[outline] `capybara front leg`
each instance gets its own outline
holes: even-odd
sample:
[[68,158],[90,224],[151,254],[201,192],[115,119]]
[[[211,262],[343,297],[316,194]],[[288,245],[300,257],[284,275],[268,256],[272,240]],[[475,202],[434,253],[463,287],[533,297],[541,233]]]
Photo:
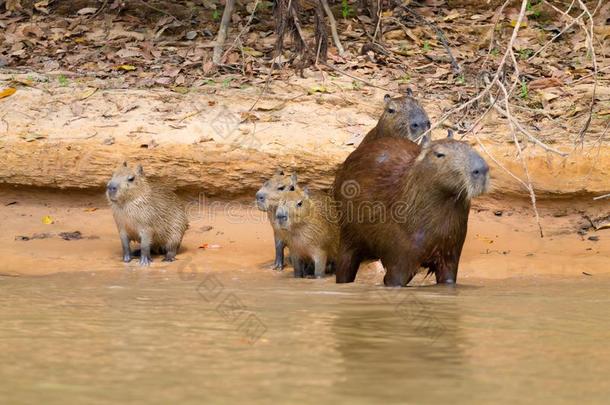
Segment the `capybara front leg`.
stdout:
[[142,231],[140,234],[140,245],[141,251],[140,262],[140,266],[146,267],[150,265],[152,261],[151,254],[152,234],[148,231]]
[[127,263],[131,261],[132,257],[130,249],[130,239],[126,232],[120,232],[120,238],[122,247],[123,255],[123,262]]
[[305,262],[299,257],[292,255],[291,256],[291,261],[294,271],[294,277],[297,278],[303,278],[305,273]]
[[166,249],[165,255],[163,261],[166,262],[172,262],[176,260],[177,250],[178,252],[178,247],[174,246],[167,246]]
[[456,284],[457,278],[458,264],[456,260],[448,259],[439,259],[431,268],[435,273],[437,284]]
[[318,252],[314,258],[314,262],[315,268],[314,272],[315,278],[320,278],[324,277],[325,272],[326,272],[327,256],[326,254],[322,252]]
[[382,261],[385,268],[386,266],[386,274],[384,277],[384,285],[390,287],[403,287],[407,285],[412,279],[415,275],[417,271],[417,267],[410,263],[403,263],[399,262],[395,263],[391,262],[390,263]]
[[358,271],[360,263],[360,258],[353,249],[349,249],[341,245],[339,256],[336,267],[336,283],[350,283],[355,281],[356,275]]
[[276,270],[281,271],[284,267],[284,252],[285,244],[283,240],[277,237],[275,237],[275,259],[273,269]]

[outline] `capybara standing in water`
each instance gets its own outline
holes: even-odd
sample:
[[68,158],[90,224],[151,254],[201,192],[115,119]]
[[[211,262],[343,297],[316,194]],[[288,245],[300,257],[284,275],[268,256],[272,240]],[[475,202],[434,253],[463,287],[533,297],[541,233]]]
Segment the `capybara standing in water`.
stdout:
[[426,112],[414,97],[411,90],[407,88],[407,95],[392,99],[390,95],[386,94],[384,98],[385,105],[384,110],[376,126],[368,132],[358,147],[359,148],[364,145],[373,140],[385,137],[394,137],[408,139],[415,141],[426,131],[431,127],[430,121]]
[[485,192],[489,184],[489,167],[483,158],[465,142],[453,140],[450,132],[449,138],[430,142],[428,135],[423,138],[421,147],[409,140],[394,138],[385,138],[370,142],[367,147],[355,150],[346,160],[336,175],[334,186],[334,194],[341,217],[340,246],[336,277],[338,283],[354,282],[361,261],[380,259],[386,270],[384,282],[388,286],[406,286],[421,267],[427,267],[430,273],[435,273],[437,283],[456,283],[458,265],[467,230],[467,223],[471,199]]
[[303,277],[305,272],[304,264],[313,260],[315,277],[319,278],[324,276],[328,264],[335,264],[339,245],[339,228],[333,199],[325,194],[312,194],[306,189],[294,191],[285,194],[276,210],[276,219],[279,226],[287,232],[287,243],[290,250],[291,259],[293,264],[295,277]]
[[151,182],[145,175],[140,164],[134,169],[127,166],[125,161],[115,172],[107,185],[106,195],[110,203],[121,241],[123,252],[123,262],[130,262],[133,254],[130,249],[130,241],[140,242],[140,266],[150,266],[151,258],[151,251],[165,255],[163,261],[174,261],[184,234],[188,227],[188,220],[184,204],[174,192],[166,188],[161,184]]
[[283,195],[290,191],[295,191],[297,188],[297,173],[287,174],[282,170],[278,170],[270,179],[266,181],[256,194],[256,204],[259,209],[266,212],[274,233],[275,249],[275,257],[273,269],[282,270],[284,266],[284,249],[286,245],[286,231],[280,227],[275,218],[275,211]]

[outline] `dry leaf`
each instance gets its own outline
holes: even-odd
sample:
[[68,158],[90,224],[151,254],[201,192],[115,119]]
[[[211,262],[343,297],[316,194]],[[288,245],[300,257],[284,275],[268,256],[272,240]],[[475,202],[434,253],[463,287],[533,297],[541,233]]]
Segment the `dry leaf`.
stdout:
[[128,65],[124,64],[126,65],[120,65],[114,68],[117,70],[131,71],[136,70],[136,67],[132,65]]
[[51,216],[47,215],[42,217],[42,223],[46,225],[49,225],[54,223],[54,221]]
[[0,99],[13,95],[16,91],[16,89],[11,87],[8,87],[0,92]]
[[79,100],[84,100],[92,96],[97,90],[97,88],[93,87],[91,88],[89,88],[85,91],[79,96]]

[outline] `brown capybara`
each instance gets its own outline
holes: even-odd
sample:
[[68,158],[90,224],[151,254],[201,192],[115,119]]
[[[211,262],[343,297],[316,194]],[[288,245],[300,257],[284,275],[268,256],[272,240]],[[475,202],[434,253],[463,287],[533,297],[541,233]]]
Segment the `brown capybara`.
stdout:
[[333,191],[340,217],[340,248],[337,266],[336,281],[341,283],[354,282],[361,261],[380,259],[386,271],[384,282],[386,286],[406,286],[421,267],[427,267],[430,273],[435,273],[437,283],[455,283],[462,247],[465,239],[471,199],[485,192],[489,184],[489,167],[483,158],[466,143],[454,140],[450,132],[448,139],[432,141],[425,135],[420,146],[408,140],[396,138],[386,138],[373,141],[364,148],[355,150],[346,160],[336,175]]
[[142,166],[138,165],[135,169],[130,168],[125,161],[114,173],[111,180],[107,183],[106,196],[110,203],[115,221],[118,229],[123,251],[123,262],[130,262],[134,253],[130,249],[130,241],[140,242],[140,266],[149,266],[151,262],[151,252],[165,254],[163,261],[174,261],[184,234],[188,227],[188,220],[185,205],[175,193],[167,188],[162,184],[153,182],[145,176]]
[[286,245],[286,231],[280,227],[275,219],[275,211],[283,195],[290,191],[294,191],[298,188],[297,181],[297,177],[296,173],[288,173],[280,169],[268,180],[264,184],[257,192],[255,197],[258,209],[266,212],[274,233],[275,251],[274,269],[278,270],[282,270],[284,266],[284,249]]
[[335,264],[339,246],[339,228],[333,199],[325,194],[312,194],[305,188],[301,190],[293,191],[285,194],[276,210],[276,219],[279,226],[287,232],[287,243],[290,250],[291,259],[293,264],[295,277],[303,277],[306,270],[303,264],[312,260],[314,264],[314,275],[318,278],[323,277],[327,268],[327,264]]
[[384,98],[385,105],[384,110],[376,126],[368,132],[358,147],[359,148],[376,139],[387,137],[395,137],[408,139],[415,141],[425,132],[431,127],[430,121],[426,112],[416,99],[414,98],[411,90],[407,89],[406,95],[393,99],[390,95],[386,94]]

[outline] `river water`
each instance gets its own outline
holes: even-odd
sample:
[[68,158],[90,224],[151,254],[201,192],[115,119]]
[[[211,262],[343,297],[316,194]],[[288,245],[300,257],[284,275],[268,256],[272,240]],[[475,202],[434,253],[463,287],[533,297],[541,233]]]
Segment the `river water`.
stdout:
[[270,280],[256,275],[262,270],[214,271],[187,269],[183,272],[130,270],[69,273],[38,277],[0,277],[0,402],[8,404],[127,403],[276,403],[299,404],[342,403],[358,404],[495,403],[607,403],[610,398],[610,277],[552,278],[522,278],[499,280],[468,279],[456,287],[422,286],[391,290],[370,282],[336,286],[333,280],[295,280],[286,272]]

